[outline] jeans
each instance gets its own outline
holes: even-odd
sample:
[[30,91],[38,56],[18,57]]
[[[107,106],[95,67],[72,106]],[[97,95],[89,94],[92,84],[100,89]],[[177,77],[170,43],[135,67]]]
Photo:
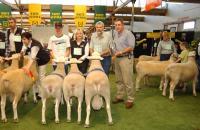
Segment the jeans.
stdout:
[[160,61],[165,61],[170,59],[171,54],[161,54],[160,57]]
[[104,56],[106,57],[102,57],[104,58],[101,62],[103,69],[107,75],[108,77],[109,73],[109,72],[111,64],[111,56]]
[[197,64],[199,72],[198,79],[197,87],[196,87],[199,91],[200,89],[200,56],[197,60]]

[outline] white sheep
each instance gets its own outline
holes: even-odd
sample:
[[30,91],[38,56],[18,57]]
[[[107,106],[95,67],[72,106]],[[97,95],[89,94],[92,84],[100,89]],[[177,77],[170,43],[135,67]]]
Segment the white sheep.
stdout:
[[67,121],[70,122],[71,120],[71,112],[70,99],[72,96],[77,97],[78,101],[78,119],[77,121],[79,125],[81,122],[81,108],[84,95],[85,78],[81,72],[79,70],[77,66],[78,63],[82,63],[82,61],[78,61],[77,59],[73,58],[72,59],[71,58],[67,63],[71,64],[69,73],[68,74],[65,78],[63,84],[63,91],[65,100],[67,104]]
[[185,63],[174,63],[170,65],[166,68],[165,77],[165,83],[162,95],[165,96],[166,96],[166,90],[169,80],[170,82],[170,92],[169,99],[174,100],[174,90],[176,86],[179,82],[185,82],[192,81],[193,93],[194,96],[196,96],[196,84],[198,80],[198,75],[199,73],[197,65],[195,59],[195,52],[193,51],[194,52],[189,52],[188,59],[189,60]]
[[[153,57],[151,56],[146,55],[143,55],[139,56],[139,57],[137,61],[137,63],[141,61],[159,61],[160,59],[160,57],[158,56]],[[144,85],[147,85],[148,81],[149,83],[149,78],[150,77],[146,76],[144,78]]]
[[[100,96],[104,97],[106,104],[106,108],[108,116],[108,121],[110,125],[113,124],[112,120],[110,104],[110,87],[109,80],[107,76],[103,70],[100,60],[104,59],[101,56],[100,58],[100,54],[96,52],[95,52],[91,55],[93,56],[89,56],[88,59],[91,60],[91,64],[89,68],[85,83],[85,99],[87,108],[86,111],[87,114],[85,122],[85,127],[89,127],[90,123],[89,121],[90,111],[91,110],[90,105],[91,99],[92,101],[93,110],[94,109],[100,109],[102,104],[102,100],[101,100]],[[93,101],[92,99],[93,97]]]
[[40,92],[42,100],[42,124],[46,124],[45,112],[46,110],[46,100],[50,97],[56,98],[55,99],[55,123],[59,123],[59,105],[62,99],[62,88],[63,82],[65,75],[64,65],[65,63],[66,58],[62,57],[58,58],[60,59],[56,59],[53,61],[57,62],[57,67],[55,71],[54,71],[50,74],[44,78],[42,79],[41,83]]
[[140,88],[140,85],[139,85],[142,78],[146,76],[160,76],[161,78],[160,86],[159,89],[162,90],[162,88],[164,81],[164,75],[166,67],[170,64],[176,61],[177,57],[177,55],[176,54],[172,54],[169,60],[167,61],[142,61],[138,62],[138,64],[136,66],[137,77],[136,78],[136,90],[137,92]]
[[[11,71],[10,71],[3,75],[3,76],[0,82],[0,86],[1,104],[1,117],[3,122],[7,122],[7,120],[5,112],[6,100],[6,96],[9,95],[13,97],[13,102],[12,102],[14,117],[14,122],[18,122],[17,106],[20,99],[23,93],[27,92],[33,85],[38,78],[38,74],[36,66],[36,61],[33,61],[33,63],[30,68],[30,70],[24,69],[18,69]],[[16,77],[17,75],[17,79]]]

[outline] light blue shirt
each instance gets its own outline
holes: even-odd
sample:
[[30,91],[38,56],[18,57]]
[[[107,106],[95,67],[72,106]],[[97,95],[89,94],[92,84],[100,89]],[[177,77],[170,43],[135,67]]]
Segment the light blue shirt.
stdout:
[[122,51],[126,48],[130,47],[134,49],[135,45],[135,38],[133,34],[129,31],[128,30],[124,30],[122,33],[118,33],[116,30],[114,33],[114,46],[116,47],[112,47],[114,51]]

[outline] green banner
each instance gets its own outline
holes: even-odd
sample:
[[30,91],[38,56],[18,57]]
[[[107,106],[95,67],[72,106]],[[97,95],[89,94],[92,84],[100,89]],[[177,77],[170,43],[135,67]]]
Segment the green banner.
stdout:
[[94,16],[94,23],[95,23],[99,21],[101,21],[105,23],[106,15],[106,6],[99,5],[95,5],[94,8],[95,13]]
[[11,7],[8,6],[3,4],[0,4],[0,23],[2,26],[3,27],[8,27],[8,19],[11,15]]
[[54,4],[50,5],[50,18],[52,26],[55,22],[61,22],[62,24],[62,5],[58,4]]

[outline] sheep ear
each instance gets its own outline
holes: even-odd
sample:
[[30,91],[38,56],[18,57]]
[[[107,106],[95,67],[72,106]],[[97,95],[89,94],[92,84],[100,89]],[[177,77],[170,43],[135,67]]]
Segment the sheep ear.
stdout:
[[100,60],[103,60],[105,58],[101,57]]

